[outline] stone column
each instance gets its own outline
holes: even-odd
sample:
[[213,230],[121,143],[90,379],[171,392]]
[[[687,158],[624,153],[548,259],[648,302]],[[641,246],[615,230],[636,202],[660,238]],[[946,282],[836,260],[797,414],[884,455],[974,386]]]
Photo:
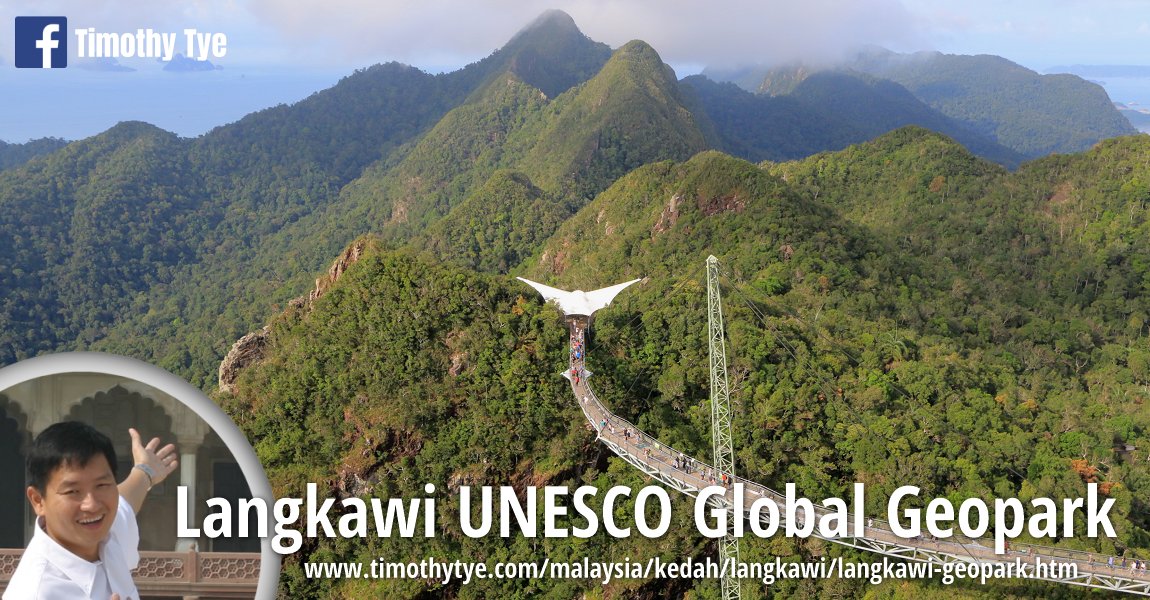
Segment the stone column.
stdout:
[[[187,488],[188,507],[187,524],[193,528],[199,528],[199,524],[196,507],[199,501],[196,480],[197,465],[196,460],[196,450],[190,443],[181,446],[179,484]],[[198,539],[190,538],[180,538],[177,542],[176,551],[187,551],[196,545]]]

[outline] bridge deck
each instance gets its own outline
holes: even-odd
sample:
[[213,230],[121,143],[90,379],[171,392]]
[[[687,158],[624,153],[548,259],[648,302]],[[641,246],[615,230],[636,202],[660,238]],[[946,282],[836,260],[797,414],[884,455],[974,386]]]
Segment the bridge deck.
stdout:
[[[1020,557],[1031,578],[1150,596],[1150,573],[1133,569],[1130,565],[1109,567],[1108,558],[1081,551],[1029,544],[1011,544],[1008,554],[1000,555],[993,552],[993,539],[971,539],[958,535],[945,540],[925,538],[909,539],[895,535],[886,521],[867,518],[864,536],[825,537],[816,529],[812,536],[832,542],[889,556],[923,562],[945,563],[954,562],[1005,563],[1014,564]],[[591,373],[585,370],[585,349],[582,345],[585,321],[570,319],[572,351],[568,369],[562,375],[570,380],[573,392],[584,414],[602,442],[623,459],[643,472],[682,493],[696,497],[702,489],[716,484],[720,477],[711,465],[691,458],[689,468],[676,467],[676,460],[684,454],[660,442],[606,408],[588,384]],[[786,496],[758,483],[736,476],[730,482],[743,484],[744,508],[762,497],[775,501],[780,520],[778,532],[783,533],[787,518],[783,509]],[[1035,573],[1032,566],[1037,558],[1048,564],[1071,563],[1077,566],[1077,576],[1042,576],[1050,571]],[[729,511],[734,505],[733,484],[726,492],[724,500]],[[835,511],[816,505],[816,515],[821,516]],[[582,349],[577,356],[574,348]]]

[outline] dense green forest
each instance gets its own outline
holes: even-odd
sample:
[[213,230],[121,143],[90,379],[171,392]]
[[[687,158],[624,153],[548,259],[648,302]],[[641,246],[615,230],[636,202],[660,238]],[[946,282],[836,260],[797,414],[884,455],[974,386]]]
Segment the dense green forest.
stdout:
[[[490,56],[457,72],[433,76],[395,62],[358,71],[332,87],[293,105],[269,108],[193,140],[170,139],[161,159],[170,163],[167,170],[146,174],[128,161],[133,124],[123,125],[49,157],[47,165],[6,170],[0,184],[0,207],[11,207],[9,218],[17,244],[3,250],[19,257],[0,266],[5,295],[0,302],[0,362],[6,363],[52,349],[92,348],[137,356],[180,374],[204,388],[214,383],[216,366],[232,342],[276,306],[305,291],[313,275],[357,235],[383,227],[383,223],[362,221],[357,204],[375,204],[378,200],[341,192],[360,175],[371,176],[373,165],[394,165],[447,113],[500,74],[523,72],[556,93],[598,70],[611,54],[607,46],[586,39],[563,13],[549,13]],[[189,212],[178,222],[157,221],[163,230],[147,230],[147,224],[123,219],[120,244],[149,253],[134,265],[123,265],[118,254],[106,262],[91,261],[71,241],[105,234],[88,230],[94,223],[72,217],[77,208],[71,197],[60,197],[49,190],[86,186],[97,162],[101,169],[134,173],[136,190],[156,189],[178,178],[191,178],[195,183],[178,192],[187,198]],[[184,248],[179,255],[150,253],[145,242],[157,235]],[[89,296],[62,305],[53,288],[64,285]],[[143,271],[157,274],[144,281],[117,279]],[[98,203],[115,207],[115,195],[105,188]],[[167,200],[160,195],[140,199],[165,207]],[[88,272],[89,281],[74,281],[71,273]],[[79,160],[90,149],[102,155]],[[83,264],[68,271],[66,262]],[[47,229],[28,230],[24,223]],[[180,222],[195,229],[182,231]]]
[[[794,481],[808,497],[844,496],[856,480],[868,485],[868,511],[880,516],[889,492],[907,483],[922,487],[924,497],[1079,497],[1094,480],[1115,500],[1116,540],[1076,537],[1044,542],[1105,554],[1150,555],[1146,495],[1150,472],[1146,382],[1150,381],[1144,236],[1150,139],[1117,139],[1083,155],[1032,162],[1015,174],[981,160],[945,137],[912,127],[841,152],[759,166],[715,152],[649,165],[629,173],[568,219],[515,270],[571,289],[646,277],[596,318],[589,357],[598,390],[614,409],[660,439],[704,459],[709,455],[703,257],[712,252],[723,260],[738,469],[751,478],[776,487]],[[217,396],[253,440],[280,494],[299,495],[306,481],[323,481],[335,496],[417,497],[425,480],[448,485],[642,485],[640,474],[597,447],[557,373],[565,362],[562,316],[508,277],[473,272],[506,256],[504,246],[463,244],[400,249],[372,240],[362,258],[314,302],[297,305],[274,318],[264,361],[242,372],[234,392]],[[661,540],[470,540],[450,527],[455,504],[441,506],[442,536],[424,541],[319,542],[298,559],[367,560],[375,556],[530,560],[534,557],[704,556],[715,548],[694,533],[687,503],[677,500],[673,532]],[[560,581],[444,587],[427,582],[306,582],[294,559],[287,566],[283,588],[294,595],[349,597],[429,591],[463,597],[642,593],[668,582],[624,580],[601,589],[599,583]],[[1084,593],[1051,585],[1008,582],[988,588],[943,589],[929,582],[888,582],[878,589],[888,597],[1001,595],[1033,598]],[[743,560],[831,556],[866,557],[820,542],[744,539]],[[776,583],[778,594],[863,595],[866,584],[836,580]],[[515,173],[501,173],[496,205],[515,212],[539,199]],[[712,597],[718,586],[703,582],[669,592]]]
[[[1063,539],[1056,545],[1150,558],[1150,410],[1150,255],[1145,207],[1150,198],[1150,136],[1111,138],[1079,82],[1057,79],[1056,102],[974,127],[982,112],[1002,109],[986,90],[970,89],[970,113],[925,99],[919,86],[867,70],[775,75],[780,95],[755,94],[698,76],[680,81],[650,45],[635,40],[614,51],[585,37],[565,13],[545,13],[494,54],[454,73],[433,76],[397,63],[366,68],[297,104],[266,109],[192,140],[140,123],[127,123],[53,151],[52,144],[0,147],[0,233],[0,365],[46,352],[85,348],[136,356],[179,374],[212,393],[252,440],[278,494],[298,496],[310,480],[331,496],[420,497],[426,481],[439,486],[445,516],[459,485],[645,485],[644,478],[596,443],[558,373],[565,361],[563,318],[512,275],[576,290],[644,278],[596,318],[589,358],[597,389],[612,408],[663,440],[702,458],[709,456],[703,260],[713,253],[723,262],[739,473],[776,488],[793,481],[807,497],[843,496],[852,482],[866,482],[872,515],[894,487],[913,482],[928,497],[1077,497],[1094,480],[1114,499],[1118,540]],[[695,533],[686,501],[676,497],[675,525],[665,539],[471,540],[449,526],[437,539],[311,542],[287,563],[281,591],[290,598],[441,595],[462,597],[717,596],[714,582],[624,580],[605,587],[590,581],[488,581],[464,587],[419,581],[306,581],[299,561],[437,557],[491,560],[710,556],[715,546]],[[782,596],[1081,597],[1076,590],[1046,584],[943,588],[930,582],[887,582],[875,590],[857,581],[780,582],[770,589]],[[215,390],[218,366],[234,340],[271,322],[263,358],[240,372],[231,392]],[[858,555],[818,541],[744,541],[743,560]],[[1056,142],[1019,134],[1054,149],[1071,137],[1090,150],[1021,162],[1046,150],[1009,143],[1005,132],[1033,127],[1034,110],[1060,122]],[[358,260],[321,274],[354,241]],[[1012,71],[997,86],[1027,88],[1030,76]],[[969,78],[961,60],[947,73]]]
[[[269,108],[190,141],[130,123],[1,173],[0,200],[13,241],[0,268],[0,363],[52,350],[91,348],[137,356],[174,371],[205,388],[213,384],[215,367],[233,341],[310,286],[313,275],[358,236],[372,231],[399,244],[418,236],[437,248],[459,220],[469,222],[493,190],[509,191],[505,172],[517,172],[539,218],[530,220],[530,231],[491,230],[475,243],[499,245],[507,256],[472,263],[507,270],[559,224],[623,174],[650,161],[686,158],[709,147],[752,160],[790,160],[845,147],[901,125],[916,124],[948,133],[979,154],[1013,167],[1019,156],[937,114],[891,83],[850,77],[818,77],[796,83],[796,93],[778,98],[755,97],[696,77],[680,82],[649,45],[636,41],[614,51],[582,34],[568,15],[551,10],[490,56],[458,71],[435,76],[395,63],[366,68],[294,105]],[[122,218],[124,207],[136,207],[149,217],[137,220]],[[110,173],[128,189],[91,181]],[[163,152],[158,156],[132,165],[141,152]]]
[[19,144],[12,144],[0,140],[0,171],[23,165],[33,158],[54,152],[67,145],[68,141],[58,138],[42,138]]

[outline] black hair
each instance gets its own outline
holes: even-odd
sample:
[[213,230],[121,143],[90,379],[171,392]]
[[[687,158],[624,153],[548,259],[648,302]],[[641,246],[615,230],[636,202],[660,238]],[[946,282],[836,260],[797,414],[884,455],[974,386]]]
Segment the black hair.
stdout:
[[85,423],[73,421],[67,421],[51,425],[35,437],[26,455],[26,463],[29,485],[44,493],[46,484],[53,473],[64,464],[84,468],[94,456],[101,454],[106,458],[115,478],[117,461],[113,444],[107,436]]

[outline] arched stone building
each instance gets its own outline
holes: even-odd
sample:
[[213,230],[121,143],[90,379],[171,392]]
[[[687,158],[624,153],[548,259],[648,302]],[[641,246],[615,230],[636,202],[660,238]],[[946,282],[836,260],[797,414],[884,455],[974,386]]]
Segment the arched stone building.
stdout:
[[94,426],[113,440],[118,460],[117,477],[123,479],[132,465],[128,427],[135,427],[146,440],[158,436],[164,443],[175,442],[180,455],[180,469],[152,491],[138,518],[141,534],[141,550],[184,550],[194,545],[201,551],[259,551],[259,539],[177,539],[177,486],[188,486],[190,498],[194,499],[189,525],[197,528],[203,517],[202,508],[207,498],[220,497],[234,500],[251,496],[247,484],[233,456],[204,420],[182,403],[166,393],[132,379],[101,373],[66,373],[33,379],[0,391],[0,515],[24,515],[23,519],[0,519],[0,548],[23,548],[33,532],[34,514],[25,496],[26,479],[23,451],[37,434],[50,425],[61,420],[79,420]]

